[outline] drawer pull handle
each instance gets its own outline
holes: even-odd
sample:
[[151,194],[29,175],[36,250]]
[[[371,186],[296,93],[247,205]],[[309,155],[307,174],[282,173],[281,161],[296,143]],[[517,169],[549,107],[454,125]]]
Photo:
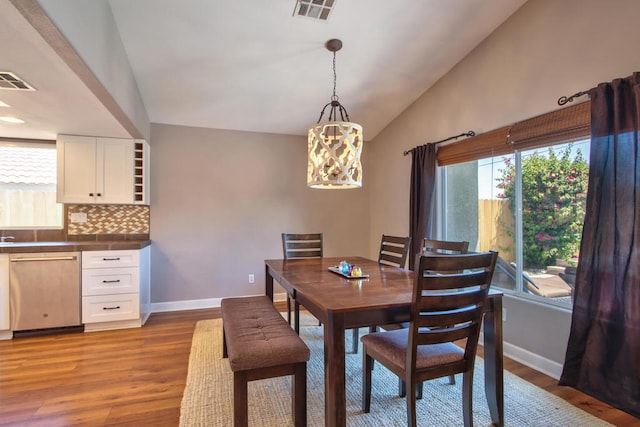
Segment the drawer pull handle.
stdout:
[[104,280],[101,282],[106,284],[109,283],[118,283],[121,281],[118,279],[114,280]]
[[112,258],[105,258],[107,257],[103,258],[103,261],[119,261],[120,259],[120,257]]
[[117,306],[113,307],[103,307],[103,310],[115,310],[120,309],[120,306]]

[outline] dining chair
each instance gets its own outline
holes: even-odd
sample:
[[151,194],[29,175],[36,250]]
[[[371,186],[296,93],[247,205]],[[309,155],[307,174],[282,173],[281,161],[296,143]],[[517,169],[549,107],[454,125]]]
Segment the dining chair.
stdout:
[[[411,237],[404,237],[392,236],[383,234],[381,240],[378,260],[379,264],[405,268],[411,242]],[[359,339],[359,328],[354,328],[352,331],[352,353],[358,353]],[[374,332],[376,328],[375,326],[370,328],[370,332]]]
[[[464,254],[468,252],[469,241],[453,241],[437,240],[425,238],[423,241],[421,248],[422,253],[427,254]],[[406,328],[409,326],[408,322],[383,325],[379,327],[384,330],[392,330]],[[404,388],[404,382],[400,381],[399,386],[399,395],[403,396],[405,391]],[[455,386],[455,375],[450,375],[450,384]],[[418,394],[420,398],[422,395],[422,386],[419,387]]]
[[[416,390],[418,385],[425,381],[458,373],[463,373],[462,393],[464,426],[473,427],[472,398],[474,365],[483,313],[497,257],[497,251],[467,254],[417,254],[415,263],[416,269],[412,294],[410,328],[370,333],[361,338],[363,349],[363,381],[362,408],[365,413],[370,413],[373,359],[377,360],[406,383],[408,390]],[[406,393],[407,413],[407,426],[416,427],[416,392]]]
[[[298,234],[294,233],[282,233],[283,259],[319,258],[323,258],[323,233]],[[291,326],[291,303],[293,300],[294,306],[294,330],[299,334],[299,304],[291,293],[287,292],[287,320]]]

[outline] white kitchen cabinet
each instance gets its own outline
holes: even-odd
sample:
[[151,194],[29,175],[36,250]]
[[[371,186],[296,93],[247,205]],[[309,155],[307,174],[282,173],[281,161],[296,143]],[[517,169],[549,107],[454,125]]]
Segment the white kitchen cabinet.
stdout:
[[10,309],[9,266],[9,254],[0,254],[0,340],[12,339],[13,334],[10,328]]
[[148,174],[148,146],[145,141],[138,140],[70,135],[58,135],[57,144],[57,202],[62,203],[120,204],[147,203]]
[[146,321],[150,313],[149,265],[150,259],[150,248],[146,247],[140,250],[82,251],[82,321],[85,326],[85,331],[90,331],[136,327],[142,326]]

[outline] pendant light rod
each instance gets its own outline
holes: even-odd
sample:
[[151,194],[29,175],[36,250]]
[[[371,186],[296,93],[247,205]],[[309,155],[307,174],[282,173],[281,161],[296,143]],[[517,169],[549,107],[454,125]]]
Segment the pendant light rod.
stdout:
[[329,121],[338,121],[338,113],[339,113],[341,121],[351,122],[346,108],[339,102],[339,98],[336,93],[337,82],[336,63],[336,52],[342,49],[342,41],[338,39],[330,39],[325,44],[325,48],[331,52],[333,52],[333,89],[331,101],[325,105],[321,111],[318,121],[315,123],[320,123],[328,106],[331,106],[328,118]]

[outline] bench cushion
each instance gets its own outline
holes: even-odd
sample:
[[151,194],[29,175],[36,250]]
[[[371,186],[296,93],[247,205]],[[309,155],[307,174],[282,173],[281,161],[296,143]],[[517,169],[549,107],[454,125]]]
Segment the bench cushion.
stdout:
[[226,298],[221,301],[223,324],[229,360],[232,371],[240,371],[309,361],[310,355],[309,349],[300,337],[294,332],[286,321],[273,305],[272,301],[266,296],[240,298]]

